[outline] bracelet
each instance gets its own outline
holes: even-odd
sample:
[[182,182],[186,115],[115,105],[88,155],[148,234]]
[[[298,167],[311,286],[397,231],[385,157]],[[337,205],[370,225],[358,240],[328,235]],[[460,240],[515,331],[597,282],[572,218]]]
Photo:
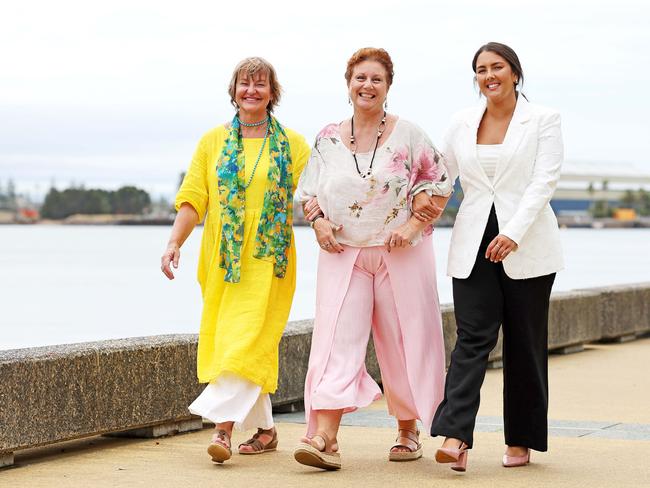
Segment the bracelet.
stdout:
[[319,214],[312,219],[309,224],[311,228],[314,228],[314,225],[317,220],[321,218],[324,218],[324,216],[323,214]]

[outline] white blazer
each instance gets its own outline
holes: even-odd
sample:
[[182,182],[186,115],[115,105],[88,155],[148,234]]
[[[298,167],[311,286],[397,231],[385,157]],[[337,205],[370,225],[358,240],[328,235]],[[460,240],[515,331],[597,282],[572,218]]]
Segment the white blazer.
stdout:
[[551,274],[564,268],[557,220],[549,203],[556,187],[563,158],[563,147],[559,112],[529,103],[520,95],[503,142],[501,157],[497,164],[493,181],[488,178],[478,160],[476,149],[478,128],[486,108],[485,104],[456,113],[444,139],[443,151],[452,183],[459,176],[464,196],[453,228],[448,260],[448,275],[457,278],[467,278],[473,268],[492,205],[495,206],[500,233],[510,238],[518,244],[518,249],[503,260],[504,271],[512,279],[523,279]]

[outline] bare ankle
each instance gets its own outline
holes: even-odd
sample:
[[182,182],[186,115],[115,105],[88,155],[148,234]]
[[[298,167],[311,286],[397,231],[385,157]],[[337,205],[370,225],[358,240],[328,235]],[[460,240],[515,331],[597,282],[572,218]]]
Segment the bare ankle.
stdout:
[[451,447],[456,448],[460,448],[464,443],[460,440],[455,438],[447,437],[443,442],[442,446],[447,448]]
[[507,445],[506,447],[506,451],[509,455],[520,456],[520,455],[524,455],[528,452],[528,448],[523,446],[513,446]]
[[219,423],[215,424],[215,430],[218,431],[222,430],[227,432],[230,437],[232,434],[233,429],[234,425],[234,422],[221,422],[223,423]]

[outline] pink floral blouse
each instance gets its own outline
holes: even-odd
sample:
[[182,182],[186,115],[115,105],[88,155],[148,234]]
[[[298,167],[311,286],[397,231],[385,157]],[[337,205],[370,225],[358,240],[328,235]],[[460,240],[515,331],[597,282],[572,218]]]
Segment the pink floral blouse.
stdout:
[[[377,150],[371,175],[364,179],[357,172],[351,151],[342,143],[338,124],[327,125],[317,136],[309,161],[301,176],[295,196],[301,203],[317,195],[320,206],[327,218],[344,227],[335,234],[338,242],[352,246],[366,247],[383,245],[388,232],[407,222],[410,215],[410,206],[413,196],[421,191],[444,196],[451,194],[452,184],[446,170],[443,158],[423,131],[417,125],[399,118],[393,131]],[[372,151],[366,153],[356,153],[360,171],[364,173],[368,169],[372,155]],[[420,236],[413,243],[419,242]]]

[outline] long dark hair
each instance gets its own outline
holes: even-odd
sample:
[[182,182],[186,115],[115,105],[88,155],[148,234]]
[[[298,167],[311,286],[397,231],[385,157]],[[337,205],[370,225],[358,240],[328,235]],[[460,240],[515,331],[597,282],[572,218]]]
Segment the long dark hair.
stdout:
[[489,42],[477,49],[472,61],[472,69],[476,75],[476,66],[479,55],[484,52],[492,52],[504,58],[509,65],[512,71],[517,77],[517,82],[514,83],[515,92],[519,92],[528,101],[527,97],[523,94],[522,89],[524,81],[524,76],[522,67],[516,52],[508,46],[504,44],[496,42]]

